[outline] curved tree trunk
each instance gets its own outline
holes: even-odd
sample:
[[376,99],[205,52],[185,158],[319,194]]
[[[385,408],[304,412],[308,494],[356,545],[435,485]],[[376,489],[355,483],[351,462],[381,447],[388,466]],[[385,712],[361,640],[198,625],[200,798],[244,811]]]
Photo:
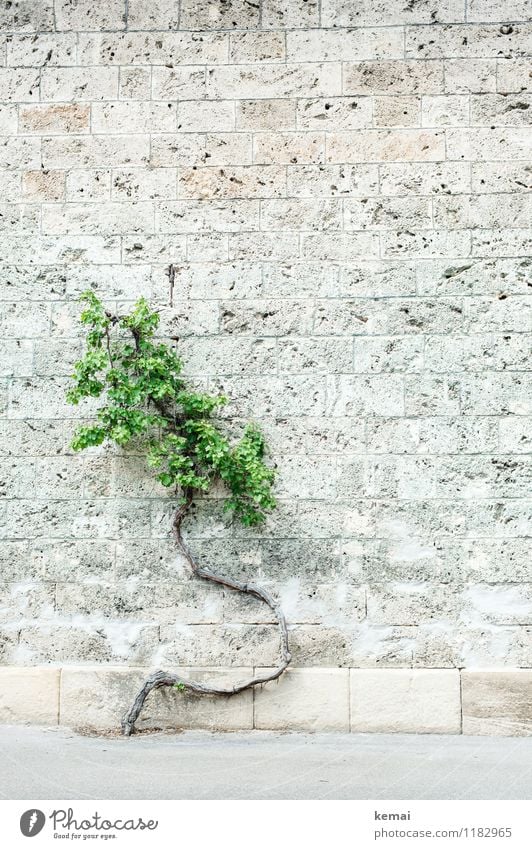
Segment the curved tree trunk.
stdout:
[[263,601],[273,612],[278,624],[280,636],[280,662],[274,671],[269,674],[255,677],[230,687],[214,687],[198,682],[187,680],[171,672],[156,671],[147,678],[137,694],[133,703],[121,722],[124,735],[129,736],[134,731],[135,723],[141,712],[146,698],[152,690],[165,686],[179,685],[179,689],[199,694],[231,696],[260,684],[278,679],[287,668],[291,660],[291,654],[289,648],[287,624],[283,613],[275,598],[252,582],[243,583],[218,574],[207,568],[199,567],[182,537],[181,528],[185,516],[192,504],[192,494],[188,491],[185,495],[185,502],[176,510],[173,520],[172,529],[177,544],[196,576],[236,591],[248,594]]

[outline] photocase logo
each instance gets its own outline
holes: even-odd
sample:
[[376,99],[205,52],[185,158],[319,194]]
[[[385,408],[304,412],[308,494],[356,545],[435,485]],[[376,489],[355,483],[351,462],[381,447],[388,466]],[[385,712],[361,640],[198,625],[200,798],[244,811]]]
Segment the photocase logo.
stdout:
[[23,835],[27,837],[33,837],[40,833],[45,824],[46,818],[44,813],[37,809],[30,809],[23,813],[20,819],[20,828]]

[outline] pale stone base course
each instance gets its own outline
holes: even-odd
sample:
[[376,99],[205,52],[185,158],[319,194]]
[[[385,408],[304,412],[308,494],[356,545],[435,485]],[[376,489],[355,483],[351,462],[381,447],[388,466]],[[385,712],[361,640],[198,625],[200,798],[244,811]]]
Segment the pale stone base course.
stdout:
[[459,670],[412,670],[408,669],[386,670],[359,670],[351,669],[351,730],[357,732],[449,733],[461,733],[460,674]]
[[287,670],[281,679],[263,686],[255,692],[254,705],[254,727],[262,730],[349,731],[349,669],[307,668],[293,668]]
[[59,692],[60,672],[59,668],[49,668],[33,667],[23,668],[6,667],[0,669],[0,722],[16,724],[59,724]]
[[532,736],[532,669],[507,669],[495,670],[462,671],[463,734],[475,735]]
[[[459,670],[443,669],[395,669],[295,668],[289,669],[279,681],[228,698],[192,696],[165,688],[150,695],[138,725],[139,729],[273,730],[434,733],[522,736],[532,735],[532,669]],[[57,725],[101,731],[118,730],[120,721],[147,672],[145,668],[104,666],[92,667],[0,667],[0,723]],[[252,668],[189,668],[175,670],[186,677],[229,685],[252,676]]]

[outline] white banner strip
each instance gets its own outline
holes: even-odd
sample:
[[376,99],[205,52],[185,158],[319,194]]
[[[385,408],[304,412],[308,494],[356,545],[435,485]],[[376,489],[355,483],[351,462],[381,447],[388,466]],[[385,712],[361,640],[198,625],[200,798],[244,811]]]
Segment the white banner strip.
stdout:
[[189,846],[201,849],[211,846],[242,849],[270,849],[275,844],[282,848],[293,846],[309,849],[328,849],[332,846],[360,849],[368,847],[404,847],[410,849],[445,847],[477,847],[515,849],[532,848],[531,825],[531,804],[526,801],[277,801],[207,801],[111,800],[27,801],[0,801],[2,832],[1,846],[11,849],[22,846],[39,848],[69,844],[125,847],[170,847]]

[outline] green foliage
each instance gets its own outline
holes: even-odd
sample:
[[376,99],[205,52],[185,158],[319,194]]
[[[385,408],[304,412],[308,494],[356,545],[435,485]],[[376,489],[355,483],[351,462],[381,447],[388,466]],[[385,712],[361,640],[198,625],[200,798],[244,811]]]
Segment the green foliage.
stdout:
[[253,424],[247,424],[240,440],[232,444],[215,419],[216,410],[228,401],[224,396],[209,395],[191,391],[181,376],[182,362],[174,351],[153,337],[160,321],[158,316],[142,297],[129,315],[118,317],[108,314],[94,292],[88,291],[81,297],[86,305],[81,315],[81,323],[87,327],[87,349],[82,359],[75,364],[74,383],[66,398],[75,405],[84,397],[105,397],[106,404],[97,410],[95,423],[77,428],[72,445],[77,451],[109,441],[122,446],[139,437],[145,441],[148,462],[164,486],[190,495],[195,492],[208,492],[215,480],[222,480],[230,493],[224,508],[230,510],[247,526],[258,524],[276,504],[271,490],[275,472],[264,463],[265,445],[261,431]]

